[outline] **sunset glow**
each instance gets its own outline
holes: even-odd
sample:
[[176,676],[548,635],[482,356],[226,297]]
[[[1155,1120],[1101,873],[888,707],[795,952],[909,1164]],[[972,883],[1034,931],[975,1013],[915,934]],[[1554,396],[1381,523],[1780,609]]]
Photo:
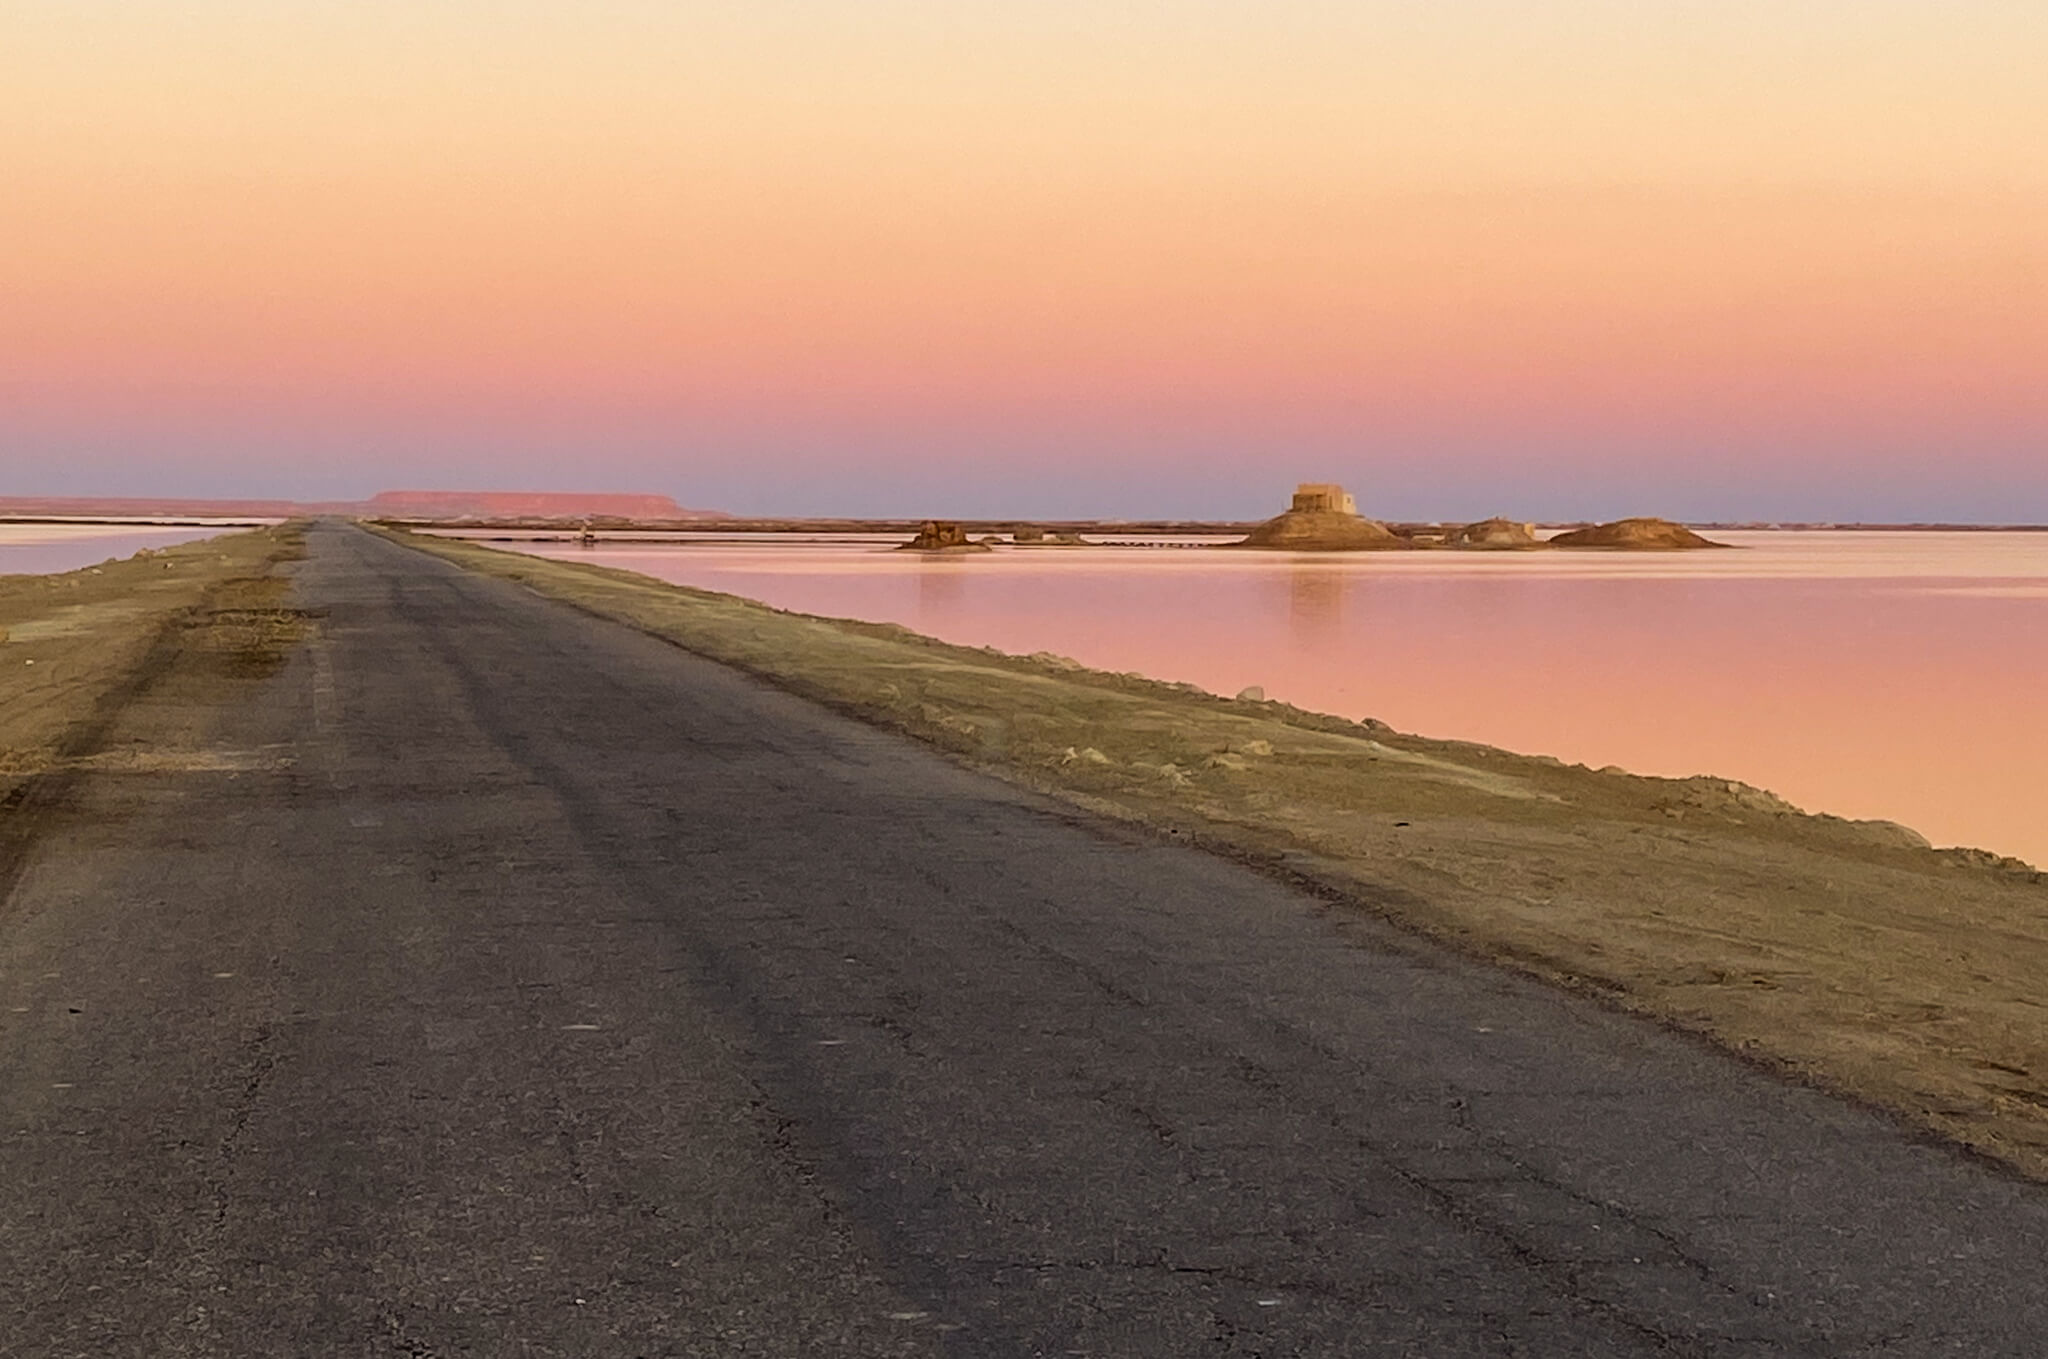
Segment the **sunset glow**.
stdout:
[[360,494],[398,483],[616,486],[744,511],[1260,514],[1299,475],[1343,479],[1379,514],[2048,519],[2048,10],[2029,3],[1486,3],[776,4],[75,4],[22,0],[0,17],[0,162],[11,200],[0,234],[0,464],[24,492]]

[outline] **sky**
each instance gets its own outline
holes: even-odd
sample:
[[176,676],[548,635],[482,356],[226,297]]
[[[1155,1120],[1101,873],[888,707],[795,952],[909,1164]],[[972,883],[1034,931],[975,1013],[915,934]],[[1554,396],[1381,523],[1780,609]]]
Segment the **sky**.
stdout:
[[358,497],[391,487],[643,491],[743,513],[1254,517],[1280,508],[1296,480],[1340,480],[1378,516],[2048,521],[2048,5],[2029,0],[715,0],[0,0],[0,493]]

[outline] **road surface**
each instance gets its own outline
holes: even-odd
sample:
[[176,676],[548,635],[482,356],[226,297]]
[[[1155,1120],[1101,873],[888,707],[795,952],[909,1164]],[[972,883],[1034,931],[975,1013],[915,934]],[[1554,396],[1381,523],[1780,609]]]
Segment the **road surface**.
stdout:
[[1196,851],[1096,823],[673,647],[338,524],[314,529],[296,587],[318,628],[281,672],[212,689],[171,666],[103,734],[104,760],[32,791],[0,869],[0,1355],[128,1355],[2039,1355],[2048,1343],[2048,1194],[1871,1115],[1580,999],[1495,971]]

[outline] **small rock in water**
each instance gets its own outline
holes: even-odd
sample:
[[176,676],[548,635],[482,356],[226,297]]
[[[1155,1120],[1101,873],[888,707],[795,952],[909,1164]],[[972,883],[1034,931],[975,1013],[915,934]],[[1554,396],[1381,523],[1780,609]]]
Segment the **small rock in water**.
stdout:
[[1239,701],[1258,702],[1265,702],[1266,695],[1262,686],[1252,685],[1240,690],[1236,697]]

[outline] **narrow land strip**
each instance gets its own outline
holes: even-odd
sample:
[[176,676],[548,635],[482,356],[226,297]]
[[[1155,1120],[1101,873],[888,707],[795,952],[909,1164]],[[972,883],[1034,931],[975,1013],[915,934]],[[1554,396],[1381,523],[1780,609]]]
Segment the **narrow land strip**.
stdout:
[[941,643],[897,627],[809,617],[612,569],[521,556],[459,541],[404,535],[409,544],[737,665],[804,696],[933,743],[984,769],[1102,813],[1138,820],[1296,877],[1475,952],[1585,987],[1843,1092],[1855,1094],[2042,1178],[2048,1171],[2048,876],[1980,852],[1930,850],[1901,828],[1800,814],[1765,793],[1720,781],[1656,779],[1593,771],[1480,746],[1427,740],[1274,704],[1235,702],[1134,676],[1089,672],[1054,657],[1022,658]]
[[302,640],[275,664],[227,665],[189,629],[134,686],[51,799],[0,916],[0,1336],[9,1355],[1471,1355],[2032,1355],[2047,1324],[2048,1199],[2038,1187],[1629,1016],[1464,958],[1222,860],[1062,805],[654,638],[361,533],[321,525],[290,572]]

